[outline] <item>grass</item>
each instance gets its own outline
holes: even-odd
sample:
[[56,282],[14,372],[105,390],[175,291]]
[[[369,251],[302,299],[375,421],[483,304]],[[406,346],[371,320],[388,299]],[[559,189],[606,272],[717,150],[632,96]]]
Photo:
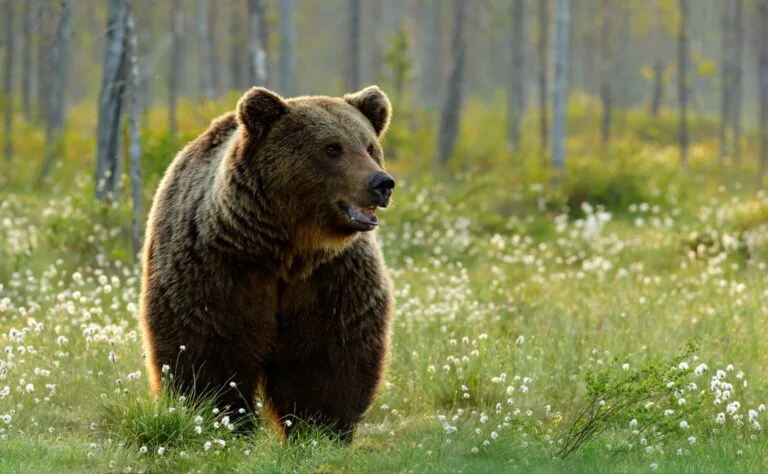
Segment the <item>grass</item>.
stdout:
[[[34,189],[34,165],[14,170],[0,190],[0,468],[4,472],[464,472],[761,472],[768,469],[768,444],[765,440],[768,354],[763,339],[768,298],[768,197],[754,185],[752,162],[742,170],[717,171],[716,148],[702,137],[693,148],[691,167],[685,175],[677,171],[676,154],[667,144],[645,142],[642,132],[666,136],[664,121],[657,130],[628,114],[627,134],[608,150],[591,149],[586,117],[573,116],[575,130],[584,130],[572,140],[568,178],[560,189],[550,189],[538,149],[507,153],[494,111],[471,104],[454,168],[435,177],[422,162],[407,160],[433,139],[428,128],[398,135],[398,158],[390,167],[400,180],[392,209],[383,214],[379,235],[396,288],[391,360],[386,381],[351,446],[343,446],[319,432],[309,432],[296,442],[285,445],[264,422],[242,434],[207,402],[194,403],[167,392],[155,403],[149,396],[137,323],[138,273],[130,253],[128,204],[100,207],[93,203],[86,157],[92,145],[70,129],[62,162],[45,190]],[[145,136],[147,197],[178,144],[155,126]],[[182,115],[187,136],[224,105],[208,104],[204,113]],[[91,127],[76,107],[72,123]],[[26,143],[20,152],[38,156],[33,144]],[[155,111],[146,120],[163,120]]]

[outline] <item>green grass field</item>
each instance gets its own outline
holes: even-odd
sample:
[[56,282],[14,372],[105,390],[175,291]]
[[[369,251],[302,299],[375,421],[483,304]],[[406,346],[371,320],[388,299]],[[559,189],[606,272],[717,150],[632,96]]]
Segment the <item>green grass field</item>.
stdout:
[[[66,164],[45,192],[12,182],[0,191],[0,462],[0,472],[728,472],[768,471],[768,412],[768,352],[764,338],[768,331],[768,195],[756,189],[750,168],[737,175],[708,168],[707,159],[715,163],[714,146],[694,148],[692,167],[683,176],[678,172],[673,149],[628,141],[605,158],[587,150],[572,153],[568,176],[560,189],[551,189],[541,169],[542,154],[531,150],[518,156],[491,149],[471,149],[472,128],[460,147],[459,172],[434,177],[412,164],[393,162],[393,173],[400,178],[393,207],[381,216],[380,238],[396,289],[391,356],[385,383],[349,448],[315,432],[287,446],[263,423],[253,433],[234,435],[223,414],[168,394],[156,403],[149,398],[137,321],[138,274],[129,249],[128,204],[104,208],[93,202],[89,175],[80,164]],[[481,164],[468,173],[462,166],[475,156]],[[147,197],[159,175],[148,173]],[[410,156],[407,142],[398,156]]]

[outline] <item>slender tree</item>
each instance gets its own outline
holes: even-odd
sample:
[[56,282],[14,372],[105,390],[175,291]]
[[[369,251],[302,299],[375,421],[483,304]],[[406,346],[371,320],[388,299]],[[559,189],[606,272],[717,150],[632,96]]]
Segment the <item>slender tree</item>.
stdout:
[[548,86],[549,82],[548,73],[548,52],[549,30],[549,0],[538,0],[538,76],[540,125],[540,141],[542,148],[546,148],[548,144]]
[[229,34],[230,54],[229,58],[230,62],[230,88],[234,90],[244,90],[248,88],[248,61],[243,61],[243,52],[247,47],[247,39],[244,39],[243,31],[246,29],[240,6],[236,3],[230,6],[230,30]]
[[721,102],[721,118],[719,126],[719,160],[720,166],[724,166],[728,150],[728,135],[729,127],[732,123],[731,118],[734,86],[733,49],[733,40],[734,32],[732,28],[734,4],[731,2],[724,2],[720,5],[721,11],[721,56],[720,60]]
[[437,106],[439,98],[439,87],[441,74],[440,69],[440,36],[441,32],[440,11],[441,2],[438,0],[426,0],[421,3],[424,10],[424,27],[425,31],[424,44],[424,57],[421,92],[427,108],[432,109]]
[[21,81],[22,87],[22,111],[25,121],[29,122],[31,118],[32,65],[33,33],[33,19],[34,13],[33,8],[34,6],[32,1],[25,1],[23,4],[23,20],[22,65]]
[[348,41],[347,48],[349,61],[347,65],[346,88],[349,91],[357,91],[360,87],[360,78],[362,54],[361,41],[361,0],[348,0]]
[[760,146],[760,156],[759,163],[760,177],[763,178],[768,162],[768,0],[759,0],[758,4],[759,32],[758,42],[759,56],[758,62],[759,90],[759,124]]
[[510,36],[511,60],[509,66],[509,84],[507,102],[507,148],[512,151],[519,148],[521,123],[524,115],[524,106],[525,86],[527,71],[526,56],[527,20],[526,16],[527,6],[527,0],[512,0],[512,28],[510,28]]
[[177,137],[177,98],[179,94],[180,80],[182,62],[181,53],[183,37],[183,12],[181,4],[181,0],[172,0],[171,4],[170,15],[171,46],[168,76],[168,122],[169,134],[173,137]]
[[614,6],[611,0],[601,0],[600,7],[600,85],[600,100],[602,109],[601,122],[601,142],[603,146],[607,145],[610,140],[613,106],[614,91],[613,88],[615,78],[614,57],[614,44],[616,40],[614,33]]
[[569,84],[568,86],[569,70],[569,33],[570,21],[569,0],[556,0],[556,34],[555,57],[555,85],[553,99],[553,122],[552,145],[552,165],[558,178],[565,172],[566,160],[565,139],[567,134],[566,127],[566,112]]
[[139,101],[139,97],[141,93],[138,59],[138,45],[133,14],[129,12],[126,23],[127,45],[127,59],[129,63],[128,71],[129,79],[128,117],[129,139],[129,169],[132,205],[132,241],[134,259],[138,255],[142,247],[143,219],[142,179],[140,133],[139,124],[141,111]]
[[464,75],[466,48],[465,29],[466,0],[455,0],[455,19],[452,37],[452,47],[453,61],[447,84],[438,133],[435,161],[438,165],[442,165],[450,159],[458,136],[461,106],[463,101]]
[[687,166],[688,150],[688,69],[690,52],[689,49],[689,30],[690,0],[679,0],[680,17],[679,21],[678,42],[678,94],[680,110],[679,139],[681,166],[685,168]]
[[14,2],[10,0],[6,0],[5,23],[4,22],[5,36],[5,50],[4,81],[5,104],[4,123],[5,145],[4,151],[6,160],[9,164],[13,158],[13,77],[14,55],[15,45],[14,22]]
[[650,108],[650,112],[653,117],[657,119],[664,94],[664,77],[665,64],[662,37],[664,30],[662,23],[661,0],[655,0],[653,4],[653,47],[654,51],[653,70],[653,82]]
[[38,80],[37,85],[38,113],[39,117],[47,120],[47,99],[51,77],[50,70],[52,41],[51,40],[51,29],[49,26],[51,16],[48,7],[48,0],[38,0],[35,5],[38,29],[37,56],[37,72]]
[[120,122],[124,105],[126,69],[128,65],[126,54],[128,41],[127,22],[130,11],[129,0],[110,0],[108,11],[103,73],[101,85],[97,134],[97,149],[95,183],[95,195],[98,200],[113,200],[118,190],[120,175]]
[[743,17],[743,0],[732,0],[734,3],[734,14],[733,23],[734,39],[733,77],[734,85],[732,111],[731,115],[733,134],[733,149],[732,153],[734,165],[739,166],[741,157],[741,124],[743,97],[743,46],[744,40]]
[[215,97],[221,90],[221,78],[219,56],[219,43],[220,29],[218,25],[219,12],[220,8],[212,8],[208,7],[208,32],[210,40],[211,56],[211,84]]
[[40,178],[40,182],[47,177],[53,164],[56,154],[60,147],[66,112],[65,102],[68,83],[67,79],[70,66],[71,45],[72,37],[72,19],[75,0],[61,0],[61,7],[58,25],[52,42],[51,55],[51,78],[47,81],[48,87],[45,97],[46,104],[46,140],[45,153]]
[[257,84],[262,85],[267,85],[268,77],[268,59],[267,48],[268,46],[266,13],[264,0],[248,0],[248,19],[249,71],[249,81],[251,85]]
[[291,96],[295,94],[294,85],[295,68],[296,58],[295,33],[295,0],[280,0],[280,62],[281,84],[280,92],[285,96]]
[[200,71],[200,84],[202,95],[206,100],[214,100],[212,52],[211,37],[209,26],[209,15],[208,11],[209,7],[209,0],[197,0],[196,7],[196,22],[199,47]]

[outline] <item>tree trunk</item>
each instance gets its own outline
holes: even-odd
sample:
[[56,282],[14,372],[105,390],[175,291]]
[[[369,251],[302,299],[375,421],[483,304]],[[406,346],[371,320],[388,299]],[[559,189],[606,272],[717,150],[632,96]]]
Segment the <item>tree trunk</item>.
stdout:
[[110,0],[108,13],[103,74],[99,102],[99,115],[97,133],[97,158],[95,180],[95,195],[98,200],[113,200],[117,193],[120,176],[120,123],[123,106],[125,86],[125,71],[128,64],[126,56],[128,38],[126,30],[127,20],[130,10],[129,0]]
[[249,61],[249,81],[251,85],[261,85],[266,86],[268,79],[268,62],[267,47],[266,12],[263,0],[248,0],[248,16],[249,20],[248,25]]
[[287,97],[295,95],[294,84],[295,67],[296,59],[295,32],[295,24],[294,20],[295,10],[295,0],[280,0],[280,29],[281,33],[280,50],[281,94]]
[[422,3],[424,9],[425,29],[425,38],[424,45],[425,51],[422,87],[422,95],[424,99],[425,106],[430,110],[435,108],[439,102],[440,66],[440,31],[441,27],[440,16],[440,0],[429,0]]
[[241,34],[244,29],[243,24],[242,11],[237,3],[230,6],[231,15],[230,18],[229,32],[230,52],[229,58],[230,62],[230,89],[235,90],[245,90],[247,87],[248,79],[247,74],[248,68],[243,66],[248,64],[242,60],[243,52],[247,47],[247,41],[243,41],[243,35]]
[[759,167],[761,180],[764,175],[768,158],[768,0],[759,0],[758,7],[759,22],[760,26],[758,35],[759,49],[759,65],[758,69],[759,81],[759,118],[760,152]]
[[465,53],[466,55],[466,43],[464,29],[466,6],[466,0],[455,0],[455,21],[453,29],[452,44],[453,62],[446,89],[438,135],[435,161],[439,166],[444,164],[451,158],[458,134],[463,92]]
[[62,0],[59,22],[52,43],[50,63],[51,77],[47,82],[46,105],[46,139],[45,154],[40,178],[40,182],[48,176],[55,157],[60,151],[65,118],[65,106],[71,48],[73,8],[74,0]]
[[40,118],[47,120],[47,100],[51,76],[50,72],[51,50],[52,42],[50,37],[49,16],[47,5],[47,0],[39,0],[36,4],[36,13],[38,26],[39,30],[38,34],[37,57],[38,80],[37,84],[38,114]]
[[601,143],[604,147],[609,143],[611,130],[613,105],[613,84],[615,72],[613,65],[614,61],[614,43],[616,39],[613,33],[614,10],[610,0],[602,0],[600,6],[600,98],[602,110],[601,123]]
[[653,80],[653,84],[650,110],[651,116],[657,119],[664,94],[664,76],[665,63],[663,57],[662,41],[661,40],[663,32],[662,17],[660,0],[655,0],[653,5],[654,11],[653,41],[654,45]]
[[555,57],[556,61],[555,74],[555,86],[553,100],[552,165],[558,178],[564,174],[566,162],[565,139],[567,134],[566,127],[566,113],[568,94],[569,58],[568,54],[569,50],[569,27],[570,21],[569,0],[556,0],[556,44]]
[[721,118],[719,126],[719,163],[721,167],[725,165],[726,157],[728,153],[728,129],[731,122],[731,115],[733,88],[734,84],[732,63],[733,47],[732,43],[733,29],[732,24],[733,4],[730,2],[724,2],[720,5],[721,11],[721,56],[720,60],[721,100]]
[[212,76],[213,72],[211,42],[211,37],[208,24],[209,18],[208,10],[209,8],[208,0],[197,0],[196,9],[196,18],[199,47],[201,91],[203,97],[208,100],[213,100],[214,96],[213,81]]
[[690,0],[679,0],[680,14],[678,38],[678,91],[680,112],[679,135],[679,141],[681,165],[684,169],[687,165],[688,151],[688,124],[687,120],[688,108],[688,79],[687,75],[690,52],[689,51],[689,24]]
[[32,62],[33,30],[33,6],[32,1],[24,1],[23,20],[22,69],[22,110],[25,121],[30,122],[31,118]]
[[220,67],[219,56],[220,52],[218,47],[220,43],[219,38],[219,31],[218,22],[219,8],[210,8],[209,4],[208,13],[208,32],[210,40],[211,56],[211,86],[215,97],[220,93],[221,89]]
[[510,33],[511,60],[509,67],[509,87],[507,101],[507,148],[511,151],[517,150],[520,144],[520,129],[524,114],[524,101],[526,74],[526,62],[527,24],[526,18],[527,0],[513,0],[512,20],[513,24]]
[[14,25],[14,1],[6,0],[5,23],[4,22],[5,34],[5,53],[4,76],[5,109],[4,114],[4,125],[5,143],[4,152],[6,160],[9,164],[13,159],[13,99],[14,95],[13,88],[13,73],[15,42]]
[[139,101],[139,97],[141,93],[138,60],[138,48],[133,14],[129,13],[126,24],[126,31],[128,44],[127,53],[129,80],[128,116],[129,140],[129,169],[132,204],[132,239],[134,262],[141,250],[143,229],[143,213],[141,155],[139,120],[141,112]]
[[734,84],[732,112],[733,144],[732,159],[735,166],[740,166],[741,150],[741,124],[743,97],[743,48],[744,42],[743,19],[743,0],[734,0],[734,6],[733,32],[734,50],[733,64],[734,72],[733,78]]
[[549,30],[549,0],[539,0],[538,5],[538,18],[539,22],[538,41],[539,95],[540,129],[540,142],[542,148],[546,148],[548,144],[548,122],[547,118],[548,110],[548,52]]
[[361,21],[361,0],[348,0],[348,43],[347,48],[349,61],[347,65],[347,74],[345,87],[347,91],[357,91],[360,87],[360,80],[361,58],[362,54],[361,47],[360,25]]
[[171,45],[168,80],[168,123],[169,133],[174,139],[178,135],[176,118],[177,98],[179,93],[179,89],[181,69],[181,52],[183,37],[183,11],[181,7],[181,0],[173,0],[171,4],[170,15]]

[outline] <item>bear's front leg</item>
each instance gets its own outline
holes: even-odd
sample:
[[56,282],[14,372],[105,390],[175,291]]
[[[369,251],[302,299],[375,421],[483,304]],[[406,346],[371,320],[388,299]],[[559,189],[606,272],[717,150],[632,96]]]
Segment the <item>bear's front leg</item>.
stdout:
[[268,367],[264,393],[269,412],[284,438],[292,438],[301,433],[303,427],[318,428],[345,442],[351,441],[357,424],[371,404],[381,377],[386,356],[386,334],[382,328],[377,337],[361,338],[315,351],[298,360],[281,360]]

